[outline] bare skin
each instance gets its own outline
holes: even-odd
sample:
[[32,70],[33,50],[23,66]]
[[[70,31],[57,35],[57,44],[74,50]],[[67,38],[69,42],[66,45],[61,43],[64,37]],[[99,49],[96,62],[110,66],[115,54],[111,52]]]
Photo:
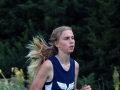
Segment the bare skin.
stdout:
[[51,72],[53,71],[52,63],[48,60],[46,60],[41,66],[41,67],[38,72],[34,80],[33,81],[32,86],[31,84],[30,90],[42,90],[44,83],[48,81],[48,82],[52,80],[53,79],[49,79],[53,76]]
[[[58,58],[59,61],[64,70],[68,71],[70,67],[70,54],[74,51],[74,47],[75,43],[73,32],[70,30],[67,30],[63,31],[63,32],[59,38],[60,39],[53,44],[58,48],[58,54],[54,57]],[[53,72],[53,66],[50,60],[46,60],[41,66],[41,67],[38,72],[34,80],[33,81],[32,86],[31,84],[30,90],[42,90],[43,87],[45,82],[49,82],[52,81],[54,75]],[[78,75],[79,69],[79,65],[75,60],[75,81],[74,90],[78,90],[76,88],[76,83]],[[89,87],[87,86],[86,85],[83,90],[92,90],[90,89],[85,89],[85,87]]]

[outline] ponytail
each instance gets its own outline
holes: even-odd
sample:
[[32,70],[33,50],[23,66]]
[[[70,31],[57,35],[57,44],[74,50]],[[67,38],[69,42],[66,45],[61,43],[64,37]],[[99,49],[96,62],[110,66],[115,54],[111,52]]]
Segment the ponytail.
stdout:
[[33,58],[34,62],[31,63],[29,67],[28,65],[28,73],[29,73],[33,76],[31,77],[35,77],[38,72],[38,71],[40,67],[43,63],[43,62],[49,58],[50,57],[56,54],[57,54],[56,49],[56,47],[52,45],[53,46],[48,46],[44,39],[42,37],[38,36],[34,37],[33,36],[33,41],[31,41],[31,43],[27,45],[27,48],[30,50],[27,56],[25,56],[29,58],[28,59],[32,60]]

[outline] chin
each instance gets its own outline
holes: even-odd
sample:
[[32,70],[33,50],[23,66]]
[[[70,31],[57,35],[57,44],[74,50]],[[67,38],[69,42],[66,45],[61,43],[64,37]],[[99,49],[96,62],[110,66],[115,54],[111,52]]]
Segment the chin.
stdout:
[[73,50],[69,52],[69,54],[73,53]]

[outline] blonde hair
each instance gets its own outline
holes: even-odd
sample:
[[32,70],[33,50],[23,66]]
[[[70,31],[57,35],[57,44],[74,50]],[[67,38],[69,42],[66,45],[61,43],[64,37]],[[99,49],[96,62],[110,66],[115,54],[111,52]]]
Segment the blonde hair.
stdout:
[[30,60],[34,59],[34,62],[31,63],[29,67],[28,65],[28,72],[33,76],[31,77],[35,77],[40,67],[44,61],[48,59],[48,58],[57,54],[58,52],[58,50],[56,46],[55,48],[54,42],[59,40],[59,38],[63,31],[68,30],[72,30],[71,27],[66,26],[63,26],[59,27],[53,30],[53,31],[50,38],[51,42],[50,44],[51,46],[48,45],[45,41],[40,35],[35,37],[33,37],[33,41],[31,41],[31,43],[27,45],[27,48],[30,49],[30,50],[27,56]]

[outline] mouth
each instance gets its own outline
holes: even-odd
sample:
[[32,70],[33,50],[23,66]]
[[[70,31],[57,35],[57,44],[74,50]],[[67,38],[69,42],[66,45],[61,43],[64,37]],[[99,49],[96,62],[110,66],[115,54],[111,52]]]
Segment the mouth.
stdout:
[[73,44],[72,46],[71,44],[70,48],[74,48]]

